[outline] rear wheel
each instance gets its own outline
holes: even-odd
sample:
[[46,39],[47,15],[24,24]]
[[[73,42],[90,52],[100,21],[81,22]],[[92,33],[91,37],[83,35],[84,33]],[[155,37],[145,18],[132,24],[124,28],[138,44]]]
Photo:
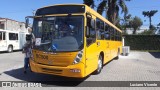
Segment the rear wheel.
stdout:
[[13,51],[13,47],[10,45],[8,48],[8,53],[14,52]]
[[95,72],[93,73],[95,74],[99,74],[101,71],[103,66],[102,57],[100,54],[98,61],[98,66]]

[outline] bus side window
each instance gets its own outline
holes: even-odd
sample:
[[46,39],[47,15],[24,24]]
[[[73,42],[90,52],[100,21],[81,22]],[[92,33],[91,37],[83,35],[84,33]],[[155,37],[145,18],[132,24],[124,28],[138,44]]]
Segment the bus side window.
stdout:
[[110,36],[109,25],[105,24],[105,31],[104,36],[106,40],[110,40]]
[[18,34],[14,33],[9,33],[9,40],[18,40]]
[[112,26],[110,29],[111,36],[111,40],[114,40],[114,35],[115,37],[114,32],[114,28]]
[[2,32],[0,32],[0,40],[2,40]]
[[99,19],[96,19],[96,25],[97,37],[98,40],[103,40],[104,38],[104,22]]
[[[88,30],[87,31],[89,31],[89,36],[87,36],[87,46],[88,46],[95,42],[96,40],[96,35],[95,26],[95,21],[94,24],[93,22],[91,18],[87,18],[87,28]],[[94,25],[92,25],[91,24],[92,22]],[[87,33],[88,32],[86,32],[86,33]]]
[[6,40],[6,34],[7,33],[3,32],[3,40]]

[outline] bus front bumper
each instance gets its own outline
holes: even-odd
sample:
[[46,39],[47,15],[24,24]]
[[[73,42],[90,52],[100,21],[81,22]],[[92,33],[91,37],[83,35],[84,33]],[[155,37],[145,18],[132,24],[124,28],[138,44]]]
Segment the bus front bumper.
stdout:
[[70,77],[81,78],[85,77],[84,70],[85,65],[82,63],[77,64],[73,65],[70,65],[66,67],[56,66],[51,66],[40,64],[37,63],[32,60],[30,60],[30,64],[31,70],[32,72],[39,73],[48,74],[61,76]]

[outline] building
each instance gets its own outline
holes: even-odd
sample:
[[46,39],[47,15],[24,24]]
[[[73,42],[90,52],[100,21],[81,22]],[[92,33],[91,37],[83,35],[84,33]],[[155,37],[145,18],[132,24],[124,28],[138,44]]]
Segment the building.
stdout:
[[28,30],[25,28],[25,23],[23,22],[16,21],[11,19],[5,18],[1,18],[0,16],[0,29],[6,30],[17,31],[22,31],[23,32]]
[[[149,26],[141,26],[137,31],[136,29],[136,34],[142,33],[143,32],[149,30]],[[126,31],[127,34],[133,34],[133,28],[127,28]]]

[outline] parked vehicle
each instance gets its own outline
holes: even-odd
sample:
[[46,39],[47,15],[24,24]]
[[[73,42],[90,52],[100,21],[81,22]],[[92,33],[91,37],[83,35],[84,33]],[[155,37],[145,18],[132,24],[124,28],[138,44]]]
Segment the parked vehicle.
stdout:
[[21,32],[17,31],[5,30],[0,29],[0,51],[6,51],[10,53],[14,51],[15,50],[21,50],[23,46],[26,41],[25,39],[27,32]]

